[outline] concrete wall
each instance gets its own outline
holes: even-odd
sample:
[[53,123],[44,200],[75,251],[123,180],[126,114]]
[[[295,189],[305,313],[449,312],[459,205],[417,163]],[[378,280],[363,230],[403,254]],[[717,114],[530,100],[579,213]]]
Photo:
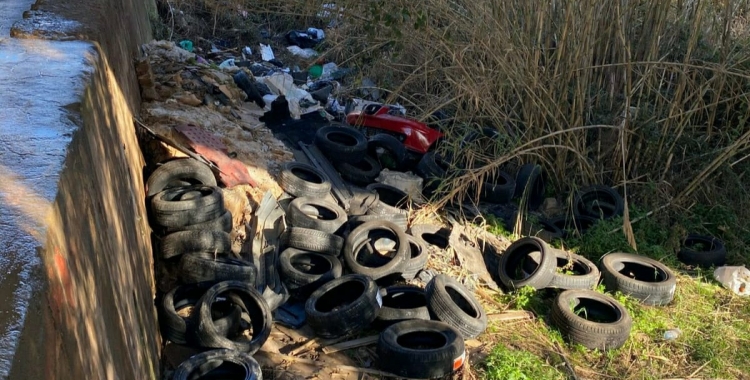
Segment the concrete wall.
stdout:
[[[153,1],[105,0],[58,0],[38,2],[31,9],[53,12],[57,15],[81,23],[74,35],[92,42],[49,42],[49,47],[86,61],[79,75],[70,75],[77,83],[79,99],[64,106],[62,124],[70,124],[71,128],[46,149],[62,153],[61,165],[49,165],[55,182],[49,184],[54,196],[42,216],[30,219],[40,248],[25,254],[40,254],[42,266],[38,272],[39,283],[32,295],[9,375],[10,379],[155,379],[159,377],[160,345],[154,302],[153,265],[145,207],[142,171],[144,162],[137,140],[132,118],[140,103],[132,62],[137,55],[139,45],[150,38],[149,9],[153,9]],[[35,113],[28,113],[29,125],[34,125]],[[54,97],[48,88],[39,88],[39,92]],[[44,205],[48,200],[41,196],[37,203]],[[27,199],[34,203],[33,191]]]

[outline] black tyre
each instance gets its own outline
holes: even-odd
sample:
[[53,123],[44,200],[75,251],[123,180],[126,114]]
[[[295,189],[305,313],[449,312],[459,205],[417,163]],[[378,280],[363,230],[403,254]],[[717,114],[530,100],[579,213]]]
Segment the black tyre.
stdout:
[[449,244],[449,239],[451,231],[450,229],[437,225],[429,224],[419,224],[411,227],[410,234],[416,238],[421,243],[423,247],[432,247],[443,250],[448,248]]
[[172,160],[161,165],[150,175],[146,183],[147,193],[147,197],[151,197],[164,190],[172,187],[176,183],[184,186],[185,183],[192,185],[196,185],[217,186],[216,178],[210,168],[204,164],[194,159],[188,158],[180,158]]
[[154,221],[159,225],[165,227],[181,227],[206,222],[219,217],[225,212],[221,188],[200,185],[169,189],[154,195],[151,201],[151,208]]
[[[183,309],[194,308],[200,299],[210,287],[214,285],[212,281],[178,286],[166,293],[162,299],[159,319],[160,323],[162,336],[176,344],[187,344],[194,340],[193,336],[197,312],[184,313]],[[234,332],[239,328],[240,314],[237,309],[225,307],[222,314],[220,309],[218,315],[213,315],[214,323],[219,334],[226,336]]]
[[342,270],[342,266],[339,260],[334,256],[318,253],[305,251],[293,248],[288,248],[280,254],[280,274],[290,294],[298,298],[306,299],[310,294],[322,285],[329,281],[341,276]]
[[192,283],[208,281],[215,282],[233,280],[254,284],[257,276],[257,271],[254,265],[250,262],[226,257],[216,256],[212,253],[189,253],[181,256],[180,265],[179,277],[183,283]]
[[352,274],[337,278],[323,285],[310,296],[306,302],[305,309],[308,324],[318,336],[325,338],[334,338],[361,331],[374,321],[382,304],[382,300],[375,282],[364,275]]
[[[549,288],[570,289],[593,289],[598,285],[600,278],[600,271],[594,263],[582,256],[556,249],[552,249],[556,259],[556,269],[552,281],[548,286]],[[527,260],[524,264],[524,272],[531,273],[538,264]]]
[[425,268],[429,255],[426,247],[423,245],[421,240],[411,235],[406,234],[409,245],[409,257],[402,271],[402,277],[406,280],[411,280],[415,278],[419,271]]
[[624,211],[624,201],[618,192],[608,186],[596,185],[579,190],[576,194],[574,202],[574,213],[578,215],[587,216],[598,219],[609,219],[623,215]]
[[[375,280],[394,274],[401,274],[410,256],[410,249],[407,236],[403,229],[388,221],[374,221],[362,224],[353,230],[346,239],[343,253],[346,264],[353,272],[367,276]],[[385,241],[387,247],[383,249],[378,249],[380,241]],[[380,253],[387,250],[387,254]]]
[[387,214],[399,214],[399,213],[408,215],[409,211],[414,205],[411,201],[407,193],[395,187],[379,183],[374,183],[367,186],[367,190],[377,192],[380,200],[372,206],[368,212],[370,214],[384,215]]
[[362,224],[367,222],[384,220],[389,221],[395,224],[405,230],[408,228],[408,219],[407,215],[402,213],[396,214],[379,214],[363,215],[353,216],[349,218],[349,226],[353,229]]
[[296,227],[292,227],[282,235],[282,241],[289,247],[307,251],[322,253],[335,256],[339,256],[342,250],[344,243],[344,239],[336,235],[312,229]]
[[364,135],[360,132],[352,128],[341,126],[327,126],[319,129],[316,133],[314,141],[315,145],[326,155],[335,161],[357,162],[363,159],[367,152],[367,141]]
[[333,165],[340,174],[342,178],[354,184],[365,186],[374,182],[380,173],[382,168],[376,159],[370,156],[366,156],[357,162],[351,163],[344,161],[339,162]]
[[316,199],[308,197],[301,197],[294,200],[290,203],[289,210],[289,221],[292,226],[313,229],[333,234],[346,222],[347,218],[346,212],[335,203],[322,199]]
[[[208,348],[227,348],[247,353],[252,355],[263,345],[270,335],[272,319],[271,312],[266,302],[252,284],[238,281],[225,281],[217,284],[210,288],[198,303],[199,314],[197,335],[200,346]],[[249,340],[243,337],[236,340],[232,340],[218,333],[211,317],[212,308],[218,297],[225,294],[229,295],[238,300],[239,305],[249,318],[252,329],[252,338]]]
[[423,155],[416,166],[415,172],[424,179],[423,188],[423,194],[430,196],[436,191],[448,174],[449,166],[447,161],[433,151],[431,151]]
[[283,165],[279,178],[279,185],[285,192],[295,197],[325,198],[331,192],[331,184],[325,175],[312,166],[295,162],[290,162]]
[[452,326],[458,330],[465,339],[474,338],[483,332],[487,326],[487,316],[484,310],[470,291],[457,281],[446,275],[438,274],[426,285],[426,293],[429,310],[440,320]]
[[[498,275],[502,283],[509,289],[518,289],[526,286],[530,286],[536,289],[540,289],[548,287],[551,283],[555,274],[556,262],[555,249],[548,246],[545,242],[538,238],[530,237],[524,237],[511,244],[501,256]],[[524,267],[534,269],[529,272],[530,269],[524,270]]]
[[563,231],[553,223],[544,219],[539,219],[535,221],[524,220],[522,223],[521,232],[521,236],[533,236],[541,239],[550,244],[554,240],[563,238]]
[[400,170],[405,164],[407,156],[407,151],[403,143],[393,136],[386,134],[376,134],[369,139],[368,144],[368,151],[371,157],[375,158],[381,167],[390,169],[391,170]]
[[647,305],[656,306],[668,305],[673,299],[676,287],[676,278],[669,268],[657,261],[643,256],[625,253],[613,253],[603,256],[601,263],[601,271],[606,288],[611,291],[620,291],[624,294],[629,295]]
[[166,259],[181,255],[185,253],[198,252],[204,252],[218,254],[231,253],[231,241],[229,233],[221,231],[197,230],[195,231],[183,231],[171,233],[163,238],[161,244],[161,253],[163,258]]
[[251,355],[245,353],[227,349],[219,349],[200,353],[192,356],[177,367],[171,378],[173,380],[212,379],[229,379],[262,380],[262,374],[261,367]]
[[385,324],[390,324],[402,321],[415,319],[430,320],[430,314],[427,305],[427,299],[424,289],[410,285],[397,285],[384,288],[381,290],[382,302],[383,303],[377,316],[377,320]]
[[231,212],[227,210],[217,218],[204,222],[185,226],[165,228],[163,230],[167,233],[182,231],[209,230],[212,231],[222,231],[228,233],[232,231],[233,223]]
[[722,266],[726,263],[726,258],[727,252],[724,244],[720,239],[710,236],[691,234],[684,240],[681,248],[677,253],[678,260],[688,265],[703,267]]
[[544,200],[546,185],[546,180],[543,174],[541,166],[534,164],[527,164],[522,166],[517,172],[515,182],[516,186],[514,192],[514,198],[520,198],[526,195],[527,197],[526,204],[528,210],[534,211],[540,207]]
[[495,204],[505,204],[511,201],[516,187],[515,180],[507,173],[499,170],[484,181],[482,185],[481,200]]
[[435,378],[442,378],[461,368],[465,359],[465,348],[463,340],[456,329],[442,322],[432,321],[413,320],[400,322],[389,327],[381,333],[377,348],[378,362],[381,369],[401,377],[422,379]]
[[565,291],[559,294],[552,306],[551,321],[570,342],[580,344],[591,349],[615,349],[621,347],[628,339],[632,325],[632,320],[627,311],[620,303],[610,297],[591,290],[578,289]]

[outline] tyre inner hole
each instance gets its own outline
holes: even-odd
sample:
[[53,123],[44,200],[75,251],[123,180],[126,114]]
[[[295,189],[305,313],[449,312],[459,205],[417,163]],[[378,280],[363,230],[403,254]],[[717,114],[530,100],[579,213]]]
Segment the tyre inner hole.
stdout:
[[620,318],[618,311],[614,308],[607,304],[597,300],[586,298],[579,298],[577,304],[572,307],[572,311],[578,316],[589,321],[599,323],[612,323],[617,322]]
[[339,132],[332,132],[327,135],[327,139],[335,143],[342,145],[351,147],[357,145],[357,139],[347,134]]
[[228,361],[216,360],[209,360],[199,366],[186,377],[190,380],[242,380],[246,379],[248,374],[247,369],[242,365]]
[[362,160],[356,163],[350,163],[350,165],[354,166],[354,167],[363,171],[370,171],[374,169],[375,169],[371,162],[369,160],[363,159]]
[[416,243],[410,241],[409,243],[410,257],[412,259],[419,257],[423,253],[420,245]]
[[403,193],[392,189],[379,186],[375,186],[373,190],[377,192],[379,196],[379,200],[384,203],[390,206],[399,208],[406,209],[408,204],[407,200],[407,196]]
[[446,286],[445,289],[448,294],[454,303],[465,313],[473,318],[478,318],[479,314],[470,302],[463,296],[459,292],[459,291],[450,286]]
[[319,255],[307,254],[300,254],[291,258],[291,264],[293,268],[303,273],[315,275],[321,275],[329,272],[332,268],[332,263]]
[[660,269],[650,265],[632,262],[619,262],[614,265],[615,270],[623,275],[639,281],[648,282],[662,282],[666,280],[667,276],[665,272]]
[[708,252],[717,249],[717,247],[713,240],[702,238],[687,238],[684,243],[684,247],[690,249],[694,251],[703,252]]
[[396,340],[397,344],[405,348],[415,350],[428,350],[437,349],[443,347],[447,344],[447,340],[444,335],[437,332],[429,331],[416,331],[401,335]]
[[390,262],[398,250],[397,236],[393,231],[382,229],[375,229],[370,231],[363,242],[355,246],[355,260],[360,264],[367,267],[375,268],[383,266]]
[[526,243],[518,245],[513,251],[504,253],[506,255],[510,255],[506,262],[506,274],[513,280],[523,280],[537,272],[541,262],[541,254],[540,247],[532,243]]
[[496,186],[502,186],[508,184],[508,182],[507,178],[499,173],[496,173],[491,175],[487,178],[488,182],[486,183]]
[[315,309],[323,313],[329,313],[346,306],[358,299],[365,291],[365,285],[358,281],[348,281],[338,285],[326,292],[319,298],[315,304]]
[[589,274],[591,272],[588,267],[584,265],[580,262],[576,260],[570,260],[566,257],[557,257],[557,266],[558,272],[569,275],[573,275],[577,276]]
[[[242,292],[237,292],[230,290],[220,294],[211,305],[211,314],[214,315],[216,306],[218,303],[220,308],[226,307],[221,304],[228,304],[232,306],[237,305],[243,311],[240,317],[240,323],[239,330],[235,336],[226,337],[233,341],[242,342],[253,340],[253,332],[256,328],[260,332],[263,327],[264,319],[259,308],[252,297]],[[246,305],[256,305],[255,308],[248,309]],[[220,296],[225,296],[225,298]]]
[[338,216],[336,212],[324,206],[311,204],[308,204],[299,208],[305,215],[314,219],[325,220],[335,220]]
[[616,200],[610,193],[603,191],[596,190],[585,193],[580,197],[581,203],[579,206],[579,212],[589,211],[594,213],[598,216],[602,216],[606,218],[614,216]]
[[414,291],[399,291],[394,293],[390,293],[383,297],[383,307],[387,307],[397,309],[410,309],[423,307],[427,307],[427,302],[426,297],[423,291],[414,289]]
[[449,244],[448,238],[443,234],[441,234],[442,230],[435,233],[422,233],[420,236],[423,240],[429,244],[437,247],[441,249],[447,249]]
[[305,181],[318,184],[322,184],[324,181],[320,176],[315,173],[303,168],[294,168],[290,171],[293,175]]

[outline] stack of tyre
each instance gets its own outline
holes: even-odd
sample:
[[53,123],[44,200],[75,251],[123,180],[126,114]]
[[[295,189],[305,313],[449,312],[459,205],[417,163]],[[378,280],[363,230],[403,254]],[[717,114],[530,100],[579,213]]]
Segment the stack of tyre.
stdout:
[[673,300],[676,284],[676,277],[665,265],[655,260],[634,254],[622,253],[611,253],[603,256],[599,269],[594,263],[582,256],[550,247],[541,239],[534,237],[525,237],[516,241],[500,256],[495,269],[502,284],[510,291],[528,286],[538,289],[562,289],[552,304],[551,321],[571,341],[593,349],[611,349],[621,347],[629,337],[632,321],[626,309],[612,297],[593,290],[602,280],[606,289],[612,292],[618,291],[651,306],[665,306]]
[[[156,258],[179,280],[179,284],[161,297],[159,304],[159,318],[162,336],[176,344],[187,345],[210,350],[194,356],[180,365],[174,374],[173,379],[194,379],[209,373],[220,377],[241,367],[247,375],[260,377],[260,368],[251,355],[260,348],[271,333],[271,313],[266,302],[255,288],[256,270],[254,264],[231,257],[230,232],[232,228],[232,215],[225,209],[222,193],[210,168],[193,159],[181,158],[163,163],[151,174],[147,182],[147,197],[152,228],[154,232]],[[227,370],[220,366],[224,362],[240,366]]]
[[370,185],[377,199],[362,211],[364,215],[350,216],[329,197],[330,181],[317,169],[301,163],[289,163],[283,166],[279,181],[285,192],[294,198],[289,205],[287,215],[288,229],[282,235],[283,251],[280,256],[280,275],[293,297],[304,301],[307,323],[318,336],[328,338],[351,336],[369,328],[382,330],[377,348],[380,368],[397,375],[412,378],[429,378],[446,375],[461,367],[465,358],[464,339],[476,337],[486,328],[487,320],[484,310],[471,293],[457,281],[445,275],[437,275],[424,288],[404,284],[425,267],[428,253],[423,240],[407,233],[408,207],[404,206],[407,195],[394,188],[381,185]]

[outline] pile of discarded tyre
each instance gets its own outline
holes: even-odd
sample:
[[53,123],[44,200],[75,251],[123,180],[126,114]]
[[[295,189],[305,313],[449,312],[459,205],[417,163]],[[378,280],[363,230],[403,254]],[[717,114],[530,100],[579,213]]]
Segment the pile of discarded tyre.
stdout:
[[[471,292],[447,275],[435,275],[424,288],[408,284],[426,265],[430,244],[424,238],[438,231],[434,226],[414,226],[406,233],[408,208],[401,203],[407,195],[397,189],[375,184],[369,187],[376,195],[367,206],[358,208],[361,215],[349,215],[330,198],[330,182],[313,167],[297,163],[287,163],[279,176],[280,185],[292,199],[287,208],[286,220],[288,227],[281,237],[282,250],[279,259],[279,273],[292,298],[304,302],[307,323],[317,336],[324,338],[352,336],[369,329],[381,330],[377,348],[378,368],[396,375],[412,378],[432,378],[446,375],[462,367],[465,357],[464,340],[478,336],[487,326],[486,314]],[[159,259],[173,264],[179,284],[160,298],[157,305],[162,336],[174,343],[206,350],[179,364],[172,379],[189,379],[210,376],[218,378],[240,375],[261,378],[260,366],[252,357],[270,336],[273,312],[256,287],[256,269],[252,263],[231,256],[231,215],[224,207],[222,193],[211,170],[200,162],[190,159],[175,159],[159,166],[147,180],[147,196],[151,225],[156,237],[155,252]]]
[[486,328],[487,318],[483,309],[468,289],[447,275],[435,275],[424,288],[405,284],[425,267],[428,257],[428,242],[421,236],[435,232],[428,226],[414,226],[406,233],[408,211],[407,194],[395,188],[380,184],[367,185],[375,196],[368,206],[358,208],[359,215],[350,215],[329,197],[330,181],[314,167],[300,163],[287,163],[281,172],[280,185],[293,199],[288,205],[287,222],[290,226],[282,236],[283,251],[280,256],[280,275],[293,298],[304,300],[307,323],[319,338],[335,338],[354,335],[369,328],[382,330],[377,348],[379,368],[396,375],[412,378],[432,378],[446,375],[462,367],[465,358],[464,339],[476,337]]

